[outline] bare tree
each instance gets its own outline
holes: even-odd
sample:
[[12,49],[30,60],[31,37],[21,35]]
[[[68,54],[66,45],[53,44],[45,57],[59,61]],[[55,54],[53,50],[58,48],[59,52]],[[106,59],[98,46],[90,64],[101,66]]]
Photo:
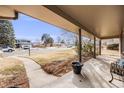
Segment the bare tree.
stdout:
[[45,34],[42,35],[41,40],[45,46],[46,48],[47,44],[50,44],[50,46],[53,46],[54,40],[50,35],[45,33]]

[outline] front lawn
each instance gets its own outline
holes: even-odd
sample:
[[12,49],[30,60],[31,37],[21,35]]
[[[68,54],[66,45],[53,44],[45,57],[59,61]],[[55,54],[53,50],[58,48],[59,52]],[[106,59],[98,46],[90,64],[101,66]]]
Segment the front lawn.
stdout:
[[46,72],[50,74],[52,74],[56,76],[61,76],[68,72],[72,70],[72,65],[71,65],[73,61],[75,61],[77,59],[77,55],[75,51],[72,49],[68,49],[70,50],[65,50],[61,51],[63,50],[59,51],[46,54],[36,54],[31,56],[30,58],[32,59],[40,65],[41,65],[42,69]]
[[30,56],[30,58],[37,62],[38,64],[43,65],[44,64],[53,62],[58,61],[70,59],[75,57],[76,56],[76,52],[72,49],[68,49],[70,50],[63,50],[55,52],[44,54],[35,54]]
[[21,61],[13,58],[0,58],[0,87],[29,87],[29,84],[26,72],[24,66]]

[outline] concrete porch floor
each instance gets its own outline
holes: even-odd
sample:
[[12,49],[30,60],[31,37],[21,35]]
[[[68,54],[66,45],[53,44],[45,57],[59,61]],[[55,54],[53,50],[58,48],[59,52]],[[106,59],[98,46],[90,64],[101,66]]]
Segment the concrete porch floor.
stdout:
[[[91,59],[85,63],[82,69],[81,75],[77,75],[73,74],[73,72],[72,71],[60,78],[59,78],[56,80],[42,87],[49,88],[123,88],[124,86],[124,82],[116,81],[118,80],[113,80],[113,82],[111,83],[107,82],[111,79],[110,70],[110,63],[116,61],[118,57],[114,56],[98,56],[97,59]],[[117,76],[116,76],[117,78],[119,77]]]

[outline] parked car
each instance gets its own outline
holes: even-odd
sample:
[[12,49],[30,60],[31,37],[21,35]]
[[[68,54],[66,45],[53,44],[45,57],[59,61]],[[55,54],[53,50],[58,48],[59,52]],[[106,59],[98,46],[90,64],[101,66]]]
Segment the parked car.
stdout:
[[2,47],[1,50],[4,52],[11,52],[15,51],[15,49],[11,47],[7,46],[6,47]]

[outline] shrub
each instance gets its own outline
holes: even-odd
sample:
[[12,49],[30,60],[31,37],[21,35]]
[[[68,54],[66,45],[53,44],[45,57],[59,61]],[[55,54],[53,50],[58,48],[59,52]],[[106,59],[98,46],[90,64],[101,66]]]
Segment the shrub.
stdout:
[[93,44],[92,43],[89,43],[85,44],[82,48],[83,56],[92,56],[93,54]]
[[[92,56],[93,54],[93,44],[88,42],[89,43],[85,43],[82,47],[81,52],[82,50],[82,56]],[[79,56],[79,45],[76,46],[76,51]]]

